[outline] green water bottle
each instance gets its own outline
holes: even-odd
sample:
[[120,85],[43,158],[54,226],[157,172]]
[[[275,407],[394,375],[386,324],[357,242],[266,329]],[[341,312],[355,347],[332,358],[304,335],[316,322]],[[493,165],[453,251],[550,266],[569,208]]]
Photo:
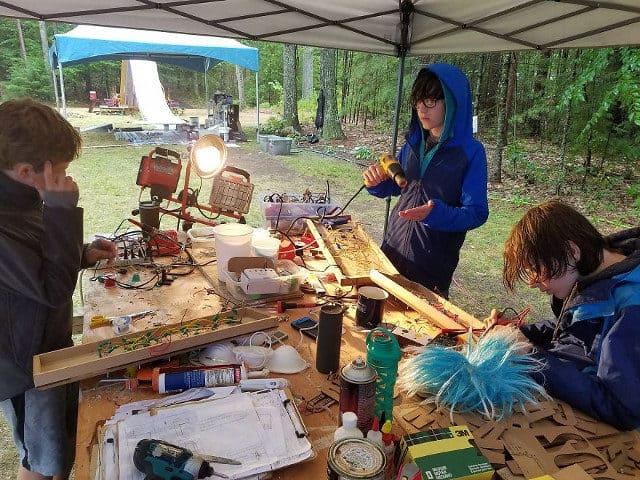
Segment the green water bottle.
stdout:
[[366,338],[367,352],[367,363],[377,372],[376,395],[375,400],[374,415],[380,418],[383,411],[387,419],[392,419],[393,399],[394,389],[398,367],[398,363],[401,357],[401,350],[396,338],[390,331],[382,327],[377,327],[369,332]]

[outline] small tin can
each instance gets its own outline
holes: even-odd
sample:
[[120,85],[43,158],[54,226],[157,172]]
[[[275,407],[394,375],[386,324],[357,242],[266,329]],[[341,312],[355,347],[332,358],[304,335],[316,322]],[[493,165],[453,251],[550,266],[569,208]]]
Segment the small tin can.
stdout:
[[376,373],[366,362],[362,357],[359,356],[349,364],[342,368],[340,375],[340,397],[339,408],[341,414],[348,411],[355,412],[358,418],[357,426],[365,435],[372,426],[374,412],[376,388]]
[[384,476],[386,461],[386,457],[382,449],[377,445],[367,440],[356,438],[348,438],[337,441],[330,446],[328,454],[327,467],[327,480],[384,480]]

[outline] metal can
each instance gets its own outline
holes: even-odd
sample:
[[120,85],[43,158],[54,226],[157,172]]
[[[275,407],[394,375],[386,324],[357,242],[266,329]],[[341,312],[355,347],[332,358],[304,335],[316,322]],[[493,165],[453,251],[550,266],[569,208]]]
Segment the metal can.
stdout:
[[358,419],[357,426],[365,435],[372,426],[374,412],[376,388],[376,373],[366,362],[361,356],[359,356],[349,364],[342,368],[340,375],[340,400],[339,405],[341,417],[344,412],[350,411],[356,413]]
[[330,446],[328,454],[327,467],[327,480],[384,480],[384,476],[386,461],[386,457],[382,449],[377,445],[367,440],[356,438],[348,438],[337,441]]

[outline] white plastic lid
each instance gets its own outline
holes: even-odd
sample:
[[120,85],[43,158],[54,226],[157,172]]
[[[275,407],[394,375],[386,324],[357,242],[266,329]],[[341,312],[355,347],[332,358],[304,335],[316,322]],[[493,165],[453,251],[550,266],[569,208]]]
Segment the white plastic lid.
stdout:
[[356,428],[357,424],[357,415],[353,412],[344,412],[342,415],[343,428]]

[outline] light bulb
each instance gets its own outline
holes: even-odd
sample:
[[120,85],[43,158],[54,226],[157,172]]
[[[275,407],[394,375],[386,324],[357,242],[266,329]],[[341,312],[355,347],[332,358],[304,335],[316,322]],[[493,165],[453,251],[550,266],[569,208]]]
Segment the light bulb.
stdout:
[[212,146],[206,146],[198,149],[195,153],[195,159],[196,167],[201,176],[207,176],[215,174],[218,169],[222,166],[220,151],[216,148]]

